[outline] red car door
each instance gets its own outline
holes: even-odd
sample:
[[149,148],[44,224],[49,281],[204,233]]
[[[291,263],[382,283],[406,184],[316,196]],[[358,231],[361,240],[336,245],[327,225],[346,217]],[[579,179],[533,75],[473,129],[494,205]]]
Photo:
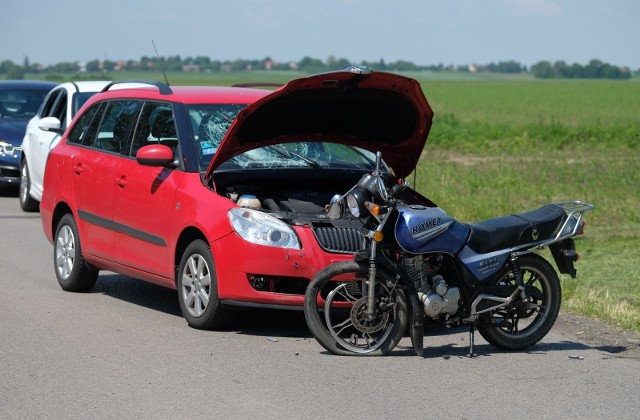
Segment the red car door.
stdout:
[[117,232],[120,228],[114,220],[115,194],[119,186],[115,171],[124,159],[122,155],[128,148],[127,138],[133,118],[140,105],[140,101],[130,100],[107,101],[95,106],[95,110],[88,110],[78,122],[69,136],[68,143],[76,143],[77,147],[71,158],[71,167],[78,221],[85,252],[109,261],[115,261],[115,246]]
[[116,260],[119,264],[173,280],[174,255],[171,243],[175,240],[172,220],[175,210],[175,194],[185,173],[179,168],[170,168],[155,166],[144,166],[135,161],[135,154],[140,147],[149,144],[164,144],[173,149],[177,156],[178,152],[178,143],[171,104],[159,102],[146,102],[142,108],[133,138],[128,158],[122,158],[115,173],[117,187],[115,195],[115,222],[120,227],[116,235]]
[[115,237],[115,233],[112,228],[113,213],[114,177],[113,173],[114,169],[113,161],[109,155],[99,150],[81,149],[71,159],[71,168],[75,194],[79,228],[85,252],[107,260],[113,260]]
[[83,246],[83,252],[103,259],[113,261],[115,234],[112,225],[114,207],[113,207],[115,156],[113,152],[104,148],[106,135],[101,127],[108,104],[98,104],[85,113],[75,126],[69,136],[67,143],[72,149],[69,170],[73,187],[77,222]]

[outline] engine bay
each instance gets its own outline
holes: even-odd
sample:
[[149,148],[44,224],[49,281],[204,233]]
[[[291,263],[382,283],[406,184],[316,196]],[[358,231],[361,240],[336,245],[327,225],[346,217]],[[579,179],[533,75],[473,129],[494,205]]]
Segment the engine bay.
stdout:
[[305,169],[281,169],[230,171],[218,172],[214,175],[215,190],[218,194],[224,196],[240,206],[262,209],[284,219],[304,217],[326,219],[326,209],[333,196],[345,194],[360,178],[365,171],[327,169],[320,171]]

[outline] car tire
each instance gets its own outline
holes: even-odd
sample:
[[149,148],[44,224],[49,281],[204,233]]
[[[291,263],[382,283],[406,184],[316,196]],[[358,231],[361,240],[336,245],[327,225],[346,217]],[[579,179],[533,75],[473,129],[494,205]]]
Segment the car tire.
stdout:
[[75,220],[72,214],[69,213],[64,215],[58,224],[54,238],[54,268],[57,279],[62,289],[71,292],[87,292],[93,288],[97,280],[98,270],[88,265],[83,256],[81,244]]
[[39,202],[30,196],[31,181],[28,166],[26,160],[23,159],[20,166],[20,179],[19,198],[21,209],[26,212],[35,212],[39,210]]
[[181,259],[176,277],[176,282],[180,307],[183,315],[189,325],[193,328],[207,330],[219,329],[229,324],[231,317],[230,309],[225,308],[218,297],[217,280],[213,259],[210,248],[205,241],[198,239],[188,245]]

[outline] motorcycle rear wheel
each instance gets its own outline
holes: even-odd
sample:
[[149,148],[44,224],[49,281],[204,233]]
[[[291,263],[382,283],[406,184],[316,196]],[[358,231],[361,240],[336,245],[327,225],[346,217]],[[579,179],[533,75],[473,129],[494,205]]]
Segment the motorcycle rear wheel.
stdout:
[[[493,345],[504,350],[521,350],[531,347],[543,338],[551,329],[557,318],[561,302],[561,286],[556,272],[549,262],[537,254],[529,254],[518,258],[526,292],[529,297],[525,303],[529,306],[524,308],[523,301],[516,302],[508,307],[494,311],[482,319],[477,328],[483,338]],[[509,273],[498,281],[498,285],[514,285],[514,277]]]
[[376,299],[377,305],[376,316],[369,320],[366,315],[366,298],[361,291],[362,282],[367,278],[368,272],[367,266],[352,262],[339,262],[331,265],[319,272],[310,283],[306,291],[304,310],[307,324],[312,334],[325,349],[337,355],[368,356],[386,355],[397,345],[406,330],[408,315],[408,303],[406,295],[399,287],[395,279],[385,275],[379,275],[376,282]]

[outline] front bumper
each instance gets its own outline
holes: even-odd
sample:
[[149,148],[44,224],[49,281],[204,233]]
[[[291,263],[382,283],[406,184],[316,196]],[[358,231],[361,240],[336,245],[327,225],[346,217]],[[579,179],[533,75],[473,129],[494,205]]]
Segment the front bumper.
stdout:
[[14,184],[16,185],[20,183],[20,172],[17,159],[15,164],[8,162],[4,160],[0,160],[0,183],[7,184]]
[[295,229],[302,246],[301,250],[287,249],[257,245],[245,241],[234,232],[227,235],[211,244],[218,284],[218,294],[223,303],[246,306],[293,308],[302,308],[304,304],[304,291],[308,283],[318,271],[335,262],[350,260],[354,257],[350,254],[339,254],[326,252],[319,246],[311,229],[306,226],[296,226]]

